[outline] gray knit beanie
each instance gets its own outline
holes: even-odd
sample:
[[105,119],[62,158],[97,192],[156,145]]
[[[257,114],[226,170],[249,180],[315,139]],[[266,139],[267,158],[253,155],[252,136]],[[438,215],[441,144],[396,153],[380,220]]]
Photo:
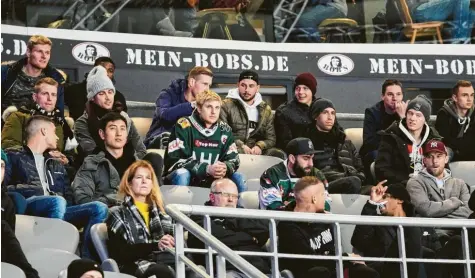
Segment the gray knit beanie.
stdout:
[[424,116],[427,123],[429,123],[431,114],[431,107],[432,103],[430,99],[429,99],[424,95],[419,95],[412,99],[407,106],[406,113],[407,116],[407,111],[411,109],[418,111],[420,111]]
[[94,98],[99,92],[109,89],[113,90],[115,95],[115,88],[112,82],[107,75],[106,69],[104,67],[100,66],[95,66],[89,73],[87,79],[87,98],[90,99]]

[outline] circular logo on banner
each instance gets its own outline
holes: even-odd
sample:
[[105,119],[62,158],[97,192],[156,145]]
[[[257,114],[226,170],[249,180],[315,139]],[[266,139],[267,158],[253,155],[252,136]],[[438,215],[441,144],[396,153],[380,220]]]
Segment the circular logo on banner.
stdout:
[[73,57],[78,61],[84,64],[93,65],[95,61],[98,57],[110,56],[109,50],[104,46],[100,44],[92,42],[84,42],[80,43],[73,47],[72,52]]
[[344,55],[338,54],[327,54],[319,59],[317,64],[320,70],[326,74],[338,76],[345,75],[351,72],[354,68],[354,62],[348,57]]

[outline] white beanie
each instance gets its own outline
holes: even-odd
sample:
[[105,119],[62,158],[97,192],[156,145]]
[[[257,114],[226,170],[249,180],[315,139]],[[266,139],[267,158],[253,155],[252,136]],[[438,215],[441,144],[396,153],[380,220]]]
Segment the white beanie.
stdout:
[[104,67],[100,66],[95,66],[89,73],[87,79],[87,99],[91,99],[96,96],[99,92],[109,89],[113,90],[115,95],[115,88],[112,82],[107,75],[106,69]]

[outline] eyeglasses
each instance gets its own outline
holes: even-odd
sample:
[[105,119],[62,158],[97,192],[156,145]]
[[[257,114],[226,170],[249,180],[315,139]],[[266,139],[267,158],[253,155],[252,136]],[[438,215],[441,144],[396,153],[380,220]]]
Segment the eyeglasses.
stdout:
[[220,195],[226,198],[229,198],[238,199],[238,195],[236,194],[229,193],[223,192],[210,192],[216,195]]

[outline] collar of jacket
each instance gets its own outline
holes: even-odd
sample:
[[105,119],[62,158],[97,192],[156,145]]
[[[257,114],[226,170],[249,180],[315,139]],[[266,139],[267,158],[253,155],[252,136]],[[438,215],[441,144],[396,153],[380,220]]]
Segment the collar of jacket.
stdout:
[[[34,155],[30,148],[25,144],[24,146],[23,144],[23,152],[33,158],[34,158]],[[43,154],[44,158],[45,156],[45,161],[50,158],[52,158],[49,153],[49,150],[46,150]]]
[[[416,144],[416,140],[409,131],[406,127],[406,124],[404,119],[400,121],[398,126],[399,128],[406,137],[414,144]],[[421,142],[418,144],[416,145],[421,146],[422,146],[427,139],[429,135],[430,130],[429,126],[425,123],[421,134],[422,136]],[[404,120],[404,124],[403,122]]]
[[[427,168],[425,168],[418,174],[422,174],[422,175],[427,177],[431,179],[436,183],[437,179],[437,178],[427,171]],[[444,175],[442,179],[444,182],[445,183],[448,179],[452,178],[451,171],[448,169],[444,169]]]
[[[432,175],[428,173],[426,168],[424,168],[416,177],[416,179],[421,179],[432,181],[430,184],[425,183],[423,180],[419,181],[426,186],[430,186],[440,195],[438,196],[445,200],[445,196],[449,196],[448,194],[451,192],[444,192],[444,194],[443,195],[441,191],[437,184],[437,178]],[[444,183],[444,191],[446,191],[445,185],[448,179],[452,178],[450,170],[446,169],[444,171],[444,176],[442,180]]]
[[[64,77],[54,68],[48,63],[46,67],[43,71],[47,77],[51,77],[55,79],[59,84],[63,84],[65,81]],[[19,60],[13,64],[11,65],[11,69],[14,73],[18,74],[23,68],[27,63],[27,57],[24,57]]]
[[161,224],[161,214],[158,209],[155,203],[148,203],[149,207],[150,217],[149,227],[148,229],[138,209],[134,203],[134,199],[130,196],[126,195],[124,199],[123,206],[127,208],[132,214],[135,219],[142,225],[143,229],[149,238],[148,242],[156,241],[160,239],[165,233]]

